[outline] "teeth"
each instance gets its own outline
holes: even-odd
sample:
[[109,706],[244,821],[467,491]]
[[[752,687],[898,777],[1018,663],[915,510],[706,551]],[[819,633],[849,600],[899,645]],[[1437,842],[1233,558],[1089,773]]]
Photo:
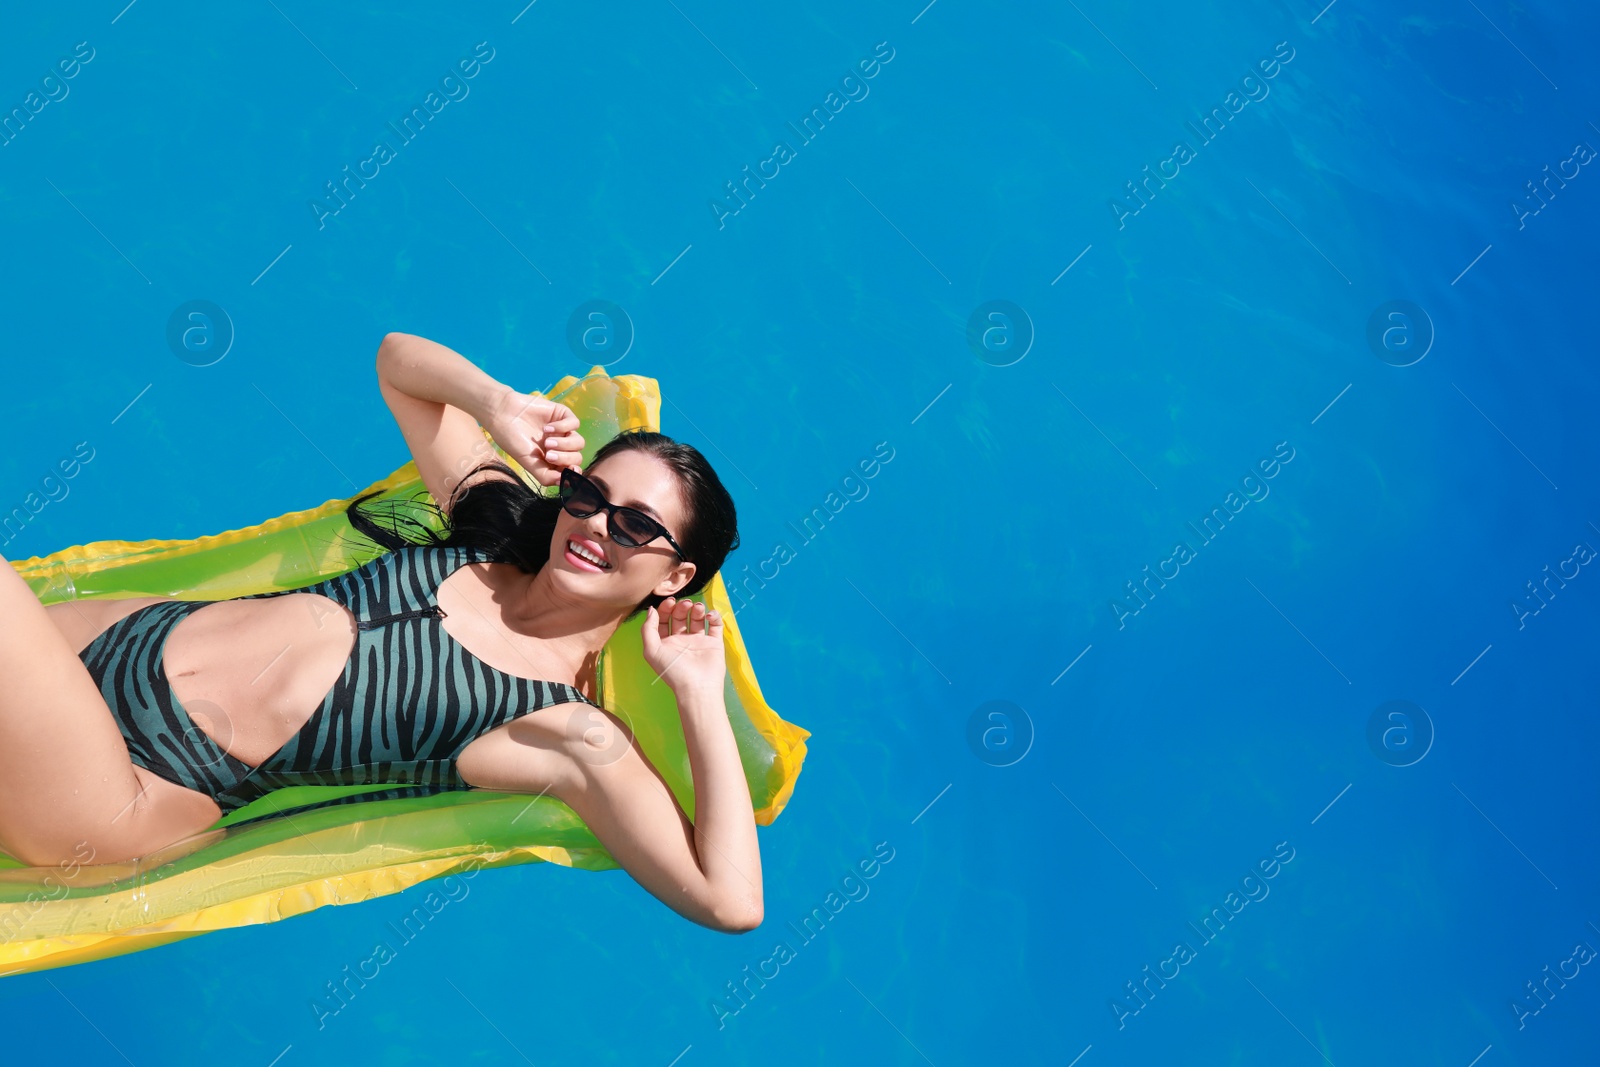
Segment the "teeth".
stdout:
[[569,549],[577,556],[602,568],[608,568],[609,564],[604,560],[600,558],[590,551],[579,545],[575,542],[569,540]]

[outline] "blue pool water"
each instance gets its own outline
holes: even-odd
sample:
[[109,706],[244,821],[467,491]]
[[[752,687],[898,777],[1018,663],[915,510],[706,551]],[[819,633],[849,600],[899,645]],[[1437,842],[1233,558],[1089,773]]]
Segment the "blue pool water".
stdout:
[[[767,922],[735,938],[681,920],[625,876],[536,865],[485,873],[336,1013],[314,1006],[414,904],[420,890],[103,962],[0,981],[1,1041],[19,1062],[818,1064],[1566,1064],[1591,1061],[1600,1031],[1600,882],[1595,765],[1600,516],[1594,467],[1593,250],[1600,205],[1593,11],[1499,0],[1125,5],[825,4],[775,10],[701,0],[600,7],[559,2],[351,9],[286,1],[215,8],[114,3],[9,11],[0,40],[0,109],[24,108],[0,147],[1,311],[8,382],[0,506],[19,508],[82,442],[93,457],[5,536],[14,560],[98,538],[196,537],[350,494],[408,458],[373,380],[373,351],[389,329],[435,337],[525,390],[614,357],[568,346],[568,318],[591,299],[621,308],[634,342],[608,370],[659,379],[665,430],[707,451],[738,500],[743,537],[729,582],[790,549],[775,578],[750,586],[739,620],[770,704],[814,735],[791,805],[762,835]],[[168,344],[168,320],[189,301],[211,301],[232,325],[226,353]],[[851,885],[849,902],[809,941],[790,926]],[[438,112],[408,140],[393,127],[433,92]],[[836,515],[808,542],[793,529],[831,497]],[[843,880],[873,856],[892,855],[869,882]]]

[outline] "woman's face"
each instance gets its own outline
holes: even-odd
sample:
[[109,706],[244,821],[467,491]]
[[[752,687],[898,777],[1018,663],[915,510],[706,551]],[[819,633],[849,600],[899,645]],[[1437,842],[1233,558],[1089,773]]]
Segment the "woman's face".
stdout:
[[[607,514],[602,510],[586,518],[576,518],[563,509],[558,515],[550,558],[553,579],[576,595],[630,609],[650,595],[670,596],[693,577],[695,565],[681,560],[666,539],[659,537],[638,547],[620,545],[610,535]],[[681,545],[684,534],[686,515],[675,474],[664,463],[640,449],[617,452],[584,472],[610,503],[635,508],[661,523]]]

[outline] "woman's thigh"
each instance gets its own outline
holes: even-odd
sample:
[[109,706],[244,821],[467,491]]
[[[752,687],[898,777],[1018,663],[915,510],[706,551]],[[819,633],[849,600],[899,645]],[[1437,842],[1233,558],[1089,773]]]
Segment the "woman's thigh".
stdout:
[[93,849],[96,863],[132,859],[203,829],[221,815],[211,798],[167,781],[133,765],[121,732],[92,677],[55,621],[9,563],[0,558],[0,848],[24,863],[49,864],[74,856],[79,845]]

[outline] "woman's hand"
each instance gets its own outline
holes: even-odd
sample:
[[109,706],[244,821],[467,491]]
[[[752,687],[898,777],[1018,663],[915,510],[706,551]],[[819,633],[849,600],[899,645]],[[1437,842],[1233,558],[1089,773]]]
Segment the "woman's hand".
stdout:
[[644,657],[650,668],[678,694],[703,690],[721,695],[725,673],[723,641],[723,623],[719,613],[707,609],[703,603],[669,597],[656,608],[649,609],[641,633]]
[[560,404],[539,396],[519,393],[507,387],[494,403],[483,424],[498,445],[542,485],[549,486],[559,482],[561,468],[570,467],[580,470],[584,440],[578,431],[579,419],[571,410]]

